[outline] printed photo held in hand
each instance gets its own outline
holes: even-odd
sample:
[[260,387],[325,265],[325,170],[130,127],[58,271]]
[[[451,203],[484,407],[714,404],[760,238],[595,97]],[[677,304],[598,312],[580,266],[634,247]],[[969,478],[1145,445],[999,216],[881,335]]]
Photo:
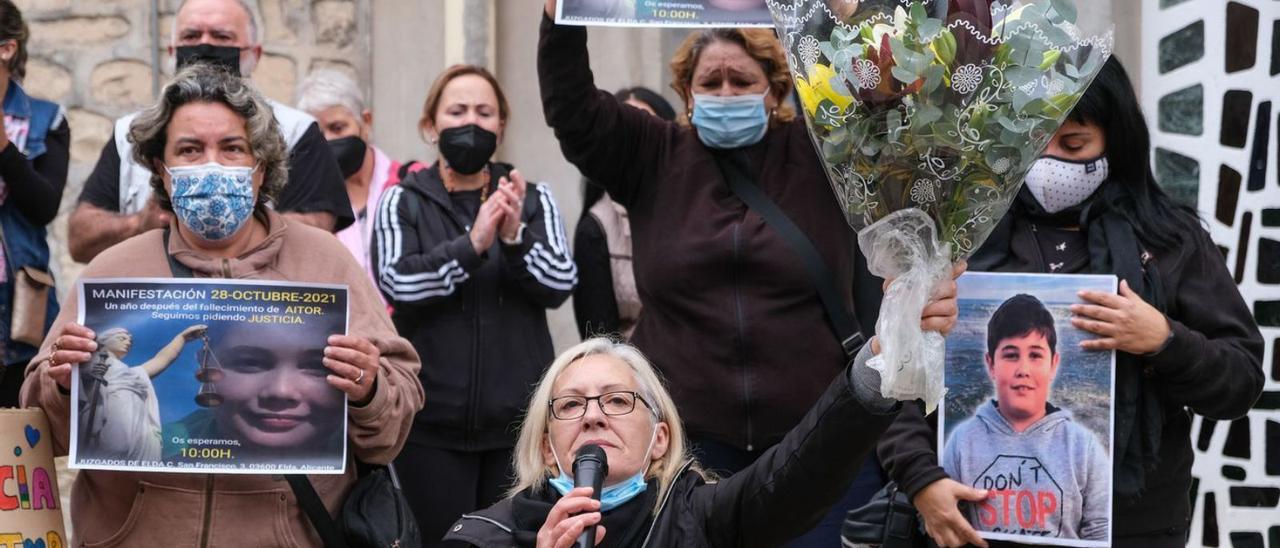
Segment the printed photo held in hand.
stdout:
[[98,350],[72,374],[71,467],[93,469],[180,472],[261,473],[303,471],[310,474],[343,472],[346,458],[346,395],[329,383],[324,351],[330,336],[347,332],[347,287],[337,285],[135,278],[87,280],[79,284],[80,323],[97,333]]
[[1081,303],[1078,290],[1116,292],[1116,277],[1108,275],[1072,275],[969,273],[959,278],[959,321],[949,337],[946,359],[946,396],[939,417],[940,463],[950,477],[963,485],[986,491],[987,499],[963,504],[961,510],[975,530],[984,538],[1028,543],[1074,546],[1109,546],[1111,539],[1112,448],[1115,352],[1085,350],[1081,343],[1097,337],[1073,326],[1071,306]]
[[768,0],[788,57],[801,106],[838,202],[850,226],[859,232],[859,243],[872,273],[898,281],[887,289],[877,326],[885,351],[872,365],[881,372],[884,395],[905,400],[923,398],[930,412],[942,396],[943,339],[939,334],[920,332],[915,321],[931,287],[946,275],[948,263],[971,256],[1008,208],[1027,171],[1110,54],[1113,33],[1078,27],[1073,0],[956,0],[932,2],[904,0]]
[[563,0],[559,4],[555,19],[557,24],[573,25],[644,27],[772,27],[773,23],[765,0]]

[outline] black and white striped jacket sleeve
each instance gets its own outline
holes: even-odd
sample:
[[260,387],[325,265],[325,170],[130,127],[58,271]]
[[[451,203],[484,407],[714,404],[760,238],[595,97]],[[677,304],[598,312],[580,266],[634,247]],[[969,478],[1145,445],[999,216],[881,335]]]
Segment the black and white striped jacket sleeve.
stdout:
[[374,220],[374,239],[370,255],[376,271],[379,290],[395,305],[427,304],[451,295],[470,277],[469,273],[481,265],[482,259],[475,251],[466,232],[454,238],[438,241],[423,241],[417,226],[420,208],[415,202],[420,199],[397,184],[388,188],[382,196]]
[[515,280],[531,300],[548,308],[558,307],[570,296],[577,283],[577,266],[573,260],[560,213],[548,185],[541,183],[530,183],[526,195],[522,218],[526,225],[520,243],[516,245],[501,245],[505,260],[506,275]]

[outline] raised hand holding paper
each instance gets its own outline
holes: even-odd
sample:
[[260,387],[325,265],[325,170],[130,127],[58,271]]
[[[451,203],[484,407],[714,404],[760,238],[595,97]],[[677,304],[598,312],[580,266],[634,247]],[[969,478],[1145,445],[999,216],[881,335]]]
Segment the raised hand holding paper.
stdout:
[[741,27],[768,27],[773,25],[765,0],[561,0],[555,17],[558,24],[645,27],[699,27],[718,26]]

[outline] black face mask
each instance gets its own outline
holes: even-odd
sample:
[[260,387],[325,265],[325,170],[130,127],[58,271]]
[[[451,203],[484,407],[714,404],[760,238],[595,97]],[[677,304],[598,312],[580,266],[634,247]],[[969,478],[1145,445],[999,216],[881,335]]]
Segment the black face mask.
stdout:
[[240,76],[240,59],[241,49],[234,46],[220,46],[206,43],[192,46],[178,46],[175,50],[177,70],[180,70],[194,64],[202,63],[222,68],[233,75]]
[[327,141],[331,151],[338,163],[344,178],[348,178],[357,173],[363,165],[366,155],[367,145],[359,136],[349,136]]
[[439,150],[450,168],[461,174],[468,175],[476,173],[483,169],[496,150],[497,142],[497,137],[495,133],[488,131],[475,124],[445,129],[440,134]]

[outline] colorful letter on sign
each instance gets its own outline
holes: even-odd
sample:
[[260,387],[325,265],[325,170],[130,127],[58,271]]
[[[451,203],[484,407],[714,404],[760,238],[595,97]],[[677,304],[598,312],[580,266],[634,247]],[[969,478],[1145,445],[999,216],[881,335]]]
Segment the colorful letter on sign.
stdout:
[[34,409],[0,409],[0,548],[65,548],[65,535],[56,472],[54,466],[52,440],[47,419],[42,410]]

